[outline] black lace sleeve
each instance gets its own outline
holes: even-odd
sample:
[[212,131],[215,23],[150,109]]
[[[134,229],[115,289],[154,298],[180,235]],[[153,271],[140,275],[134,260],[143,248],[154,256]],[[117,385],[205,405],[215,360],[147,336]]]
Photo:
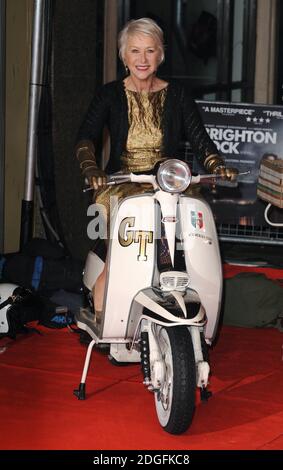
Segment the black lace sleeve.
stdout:
[[217,155],[218,153],[217,147],[211,139],[206,130],[199,112],[197,106],[195,102],[192,98],[189,93],[184,90],[183,91],[182,103],[183,107],[183,117],[184,127],[187,139],[190,143],[193,152],[203,165],[205,160],[209,155]]
[[104,86],[96,93],[91,102],[77,134],[77,142],[82,141],[91,140],[95,146],[96,140],[100,138],[104,127],[107,121],[109,110],[109,96],[107,92],[107,88]]

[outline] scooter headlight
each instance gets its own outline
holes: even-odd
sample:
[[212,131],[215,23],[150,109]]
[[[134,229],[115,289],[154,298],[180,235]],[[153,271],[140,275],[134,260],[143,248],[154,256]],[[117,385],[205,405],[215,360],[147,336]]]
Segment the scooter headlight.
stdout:
[[167,192],[176,193],[180,193],[186,190],[190,184],[191,180],[191,172],[187,164],[181,160],[175,159],[170,159],[160,164],[157,174],[157,181],[161,189]]

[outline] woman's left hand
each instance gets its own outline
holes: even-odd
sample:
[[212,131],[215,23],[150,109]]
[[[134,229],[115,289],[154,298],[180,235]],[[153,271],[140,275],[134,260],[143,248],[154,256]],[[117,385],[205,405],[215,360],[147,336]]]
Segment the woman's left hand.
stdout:
[[232,181],[231,182],[236,180],[239,173],[238,169],[231,167],[226,167],[225,165],[221,165],[221,166],[216,167],[213,173],[222,176],[220,177],[224,180]]

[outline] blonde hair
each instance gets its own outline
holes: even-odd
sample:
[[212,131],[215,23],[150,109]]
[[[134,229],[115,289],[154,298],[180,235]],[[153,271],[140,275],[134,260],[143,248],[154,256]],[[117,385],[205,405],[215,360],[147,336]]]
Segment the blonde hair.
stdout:
[[130,36],[137,34],[144,34],[152,37],[156,42],[160,53],[160,57],[159,66],[164,60],[165,55],[164,52],[164,43],[163,32],[161,28],[157,24],[155,21],[149,18],[140,18],[140,19],[128,21],[120,32],[118,36],[118,43],[119,55],[120,59],[124,62],[124,58],[126,46],[128,40]]

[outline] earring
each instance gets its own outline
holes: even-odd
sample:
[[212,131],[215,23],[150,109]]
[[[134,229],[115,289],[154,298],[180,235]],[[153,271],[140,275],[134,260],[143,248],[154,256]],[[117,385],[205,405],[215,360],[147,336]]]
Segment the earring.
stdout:
[[129,74],[129,69],[127,65],[125,63],[124,65],[126,73],[127,74]]

